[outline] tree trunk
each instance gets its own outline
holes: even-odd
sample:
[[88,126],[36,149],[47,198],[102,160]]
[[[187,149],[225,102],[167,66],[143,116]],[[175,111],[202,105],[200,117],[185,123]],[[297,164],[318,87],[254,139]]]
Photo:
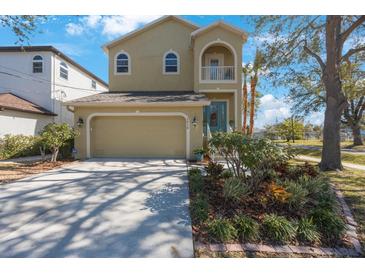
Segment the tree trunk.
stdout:
[[58,155],[59,151],[58,147],[57,149],[56,147],[52,152],[51,162],[56,162],[57,160]]
[[326,51],[327,55],[326,64],[324,68],[323,80],[326,92],[326,106],[323,133],[323,147],[320,167],[322,171],[333,170],[342,170],[340,140],[340,127],[341,115],[347,104],[346,100],[342,92],[342,84],[340,78],[340,67],[342,51],[341,36],[341,16],[327,16],[326,21]]
[[359,124],[356,125],[352,127],[353,137],[353,145],[356,146],[363,145],[363,143],[361,133],[361,128]]
[[247,114],[248,106],[247,95],[248,97],[247,84],[246,79],[244,80],[243,91],[243,126],[242,131],[245,135],[247,132]]
[[251,135],[253,134],[254,126],[254,121],[255,107],[256,89],[257,77],[256,75],[251,78],[251,94],[250,111],[250,122],[249,131],[249,135]]

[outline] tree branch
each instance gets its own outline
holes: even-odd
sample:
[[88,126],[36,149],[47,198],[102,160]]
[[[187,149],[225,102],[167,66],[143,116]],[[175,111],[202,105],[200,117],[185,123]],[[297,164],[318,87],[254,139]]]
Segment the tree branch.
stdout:
[[365,16],[363,15],[358,19],[345,31],[341,34],[341,43],[344,44],[344,43],[351,33],[358,27],[363,23],[365,22]]
[[365,51],[365,46],[363,47],[361,47],[353,49],[348,50],[346,54],[345,53],[341,59],[348,62],[350,57],[354,54],[362,51]]
[[322,71],[324,71],[326,66],[325,64],[319,55],[318,55],[307,47],[307,45],[304,45],[304,50],[310,55],[315,58],[321,67]]

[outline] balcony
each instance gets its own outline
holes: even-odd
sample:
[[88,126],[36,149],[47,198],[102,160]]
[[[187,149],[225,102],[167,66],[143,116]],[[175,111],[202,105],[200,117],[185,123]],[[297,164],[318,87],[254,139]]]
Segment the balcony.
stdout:
[[199,61],[199,65],[200,83],[234,83],[237,81],[236,76],[237,73],[236,68],[236,55],[233,48],[229,47],[229,46],[218,41],[208,46],[202,50],[201,56]]
[[235,67],[233,66],[204,66],[202,67],[201,68],[201,80],[204,81],[217,81],[221,82],[228,81],[234,81],[235,79]]

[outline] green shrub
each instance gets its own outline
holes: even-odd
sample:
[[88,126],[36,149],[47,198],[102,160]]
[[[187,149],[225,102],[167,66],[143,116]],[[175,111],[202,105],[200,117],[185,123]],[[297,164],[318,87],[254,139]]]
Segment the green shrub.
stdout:
[[190,169],[189,169],[188,173],[189,177],[196,174],[202,175],[202,173],[200,169],[198,168],[192,168]]
[[222,172],[221,177],[223,179],[227,179],[233,177],[233,173],[229,170],[227,170],[229,169],[225,170]]
[[234,177],[233,177],[226,180],[223,187],[223,195],[226,200],[232,199],[233,200],[238,201],[249,193],[249,188],[247,184],[243,182],[242,181],[241,179]]
[[210,237],[212,237],[215,241],[220,242],[224,242],[231,241],[237,238],[237,232],[235,228],[230,221],[230,220],[222,218],[217,218],[208,223],[208,230]]
[[4,136],[4,137],[0,139],[0,159],[8,159],[10,158],[21,157],[39,155],[40,153],[39,146],[40,148],[40,136],[12,135],[9,134]]
[[298,211],[304,208],[304,207],[309,200],[308,197],[309,192],[308,191],[303,185],[294,181],[285,181],[284,184],[286,191],[291,194],[288,198],[287,202],[291,210],[295,210]]
[[189,176],[190,186],[192,194],[193,193],[201,193],[203,190],[204,184],[204,180],[201,174],[199,173],[193,173],[193,174]]
[[308,196],[310,200],[312,207],[321,208],[330,210],[334,210],[337,205],[337,201],[335,195],[330,186],[329,179],[323,176],[318,176],[312,178],[308,176],[302,176],[298,179],[298,183],[302,185],[308,192]]
[[237,230],[238,235],[242,240],[247,241],[254,241],[258,239],[259,237],[259,225],[255,220],[248,216],[243,215],[239,215],[234,218],[234,223]]
[[299,220],[297,230],[298,239],[299,239],[304,242],[306,242],[315,243],[320,241],[320,234],[317,229],[316,225],[313,222],[312,218],[303,218]]
[[51,124],[46,125],[42,131],[40,135],[42,139],[42,142],[52,153],[51,161],[53,162],[57,161],[57,159],[60,149],[65,146],[68,142],[76,136],[77,132],[66,123],[59,124],[53,123],[49,123]]
[[285,218],[286,217],[275,215],[277,214],[266,214],[263,219],[262,226],[264,235],[273,241],[282,243],[289,242],[296,237],[296,228],[294,224],[290,221]]
[[204,196],[200,195],[193,200],[192,201],[190,206],[192,219],[197,222],[200,223],[201,223],[207,220],[209,216],[209,205],[207,200]]
[[270,169],[285,162],[294,156],[293,151],[288,147],[280,146],[267,139],[261,139],[253,138],[241,132],[218,132],[214,133],[209,141],[209,145],[213,152],[217,152],[226,159],[227,165],[231,166],[235,176],[238,177],[244,177],[247,170],[251,172],[252,177],[255,178],[255,174],[265,169]]
[[322,208],[317,208],[312,211],[310,215],[313,219],[314,224],[317,226],[321,234],[325,237],[328,242],[332,241],[336,241],[342,238],[343,235],[345,231],[345,224],[342,218],[337,214],[334,211]]
[[216,162],[210,161],[206,167],[205,168],[206,171],[208,176],[214,179],[218,179],[220,178],[222,173],[224,169],[224,166],[221,164]]

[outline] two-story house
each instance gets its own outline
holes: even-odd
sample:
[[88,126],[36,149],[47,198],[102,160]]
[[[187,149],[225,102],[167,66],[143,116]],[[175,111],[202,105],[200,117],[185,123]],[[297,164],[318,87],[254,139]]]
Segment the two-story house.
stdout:
[[74,120],[73,113],[68,110],[62,103],[67,100],[75,99],[106,91],[108,90],[108,86],[105,82],[64,54],[52,46],[25,46],[23,47],[11,46],[9,47],[0,47],[0,137],[6,134],[15,134],[34,135],[40,132],[46,124],[53,122],[59,123],[64,122],[68,123],[72,126]]
[[202,28],[177,16],[165,16],[154,21],[103,46],[109,58],[109,92],[94,95],[67,102],[66,105],[74,107],[75,121],[79,126],[80,134],[75,141],[78,158],[103,157],[176,157],[193,158],[193,149],[202,147],[205,139],[210,132],[242,129],[242,84],[241,73],[243,44],[246,40],[246,35],[243,31],[221,21]]

